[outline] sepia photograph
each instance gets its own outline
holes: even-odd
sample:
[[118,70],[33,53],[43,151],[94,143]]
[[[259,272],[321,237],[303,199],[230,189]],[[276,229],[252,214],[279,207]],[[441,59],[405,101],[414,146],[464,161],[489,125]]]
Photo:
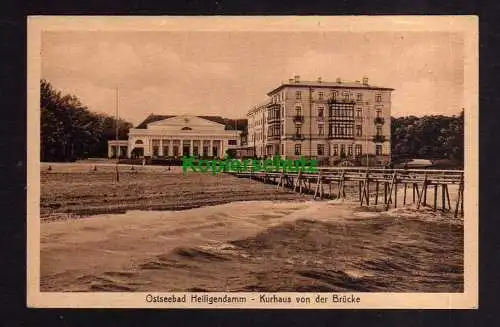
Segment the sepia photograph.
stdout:
[[478,144],[478,70],[477,16],[413,16],[181,17],[65,17],[35,16],[28,18],[28,306],[39,307],[290,308],[477,308]]

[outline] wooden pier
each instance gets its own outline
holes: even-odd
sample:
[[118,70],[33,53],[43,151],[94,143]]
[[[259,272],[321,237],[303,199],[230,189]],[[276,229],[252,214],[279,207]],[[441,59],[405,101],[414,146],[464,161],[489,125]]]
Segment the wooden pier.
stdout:
[[[464,174],[462,170],[397,169],[379,169],[332,167],[320,167],[316,173],[307,173],[300,170],[296,172],[254,172],[250,166],[246,171],[232,172],[237,177],[254,179],[266,183],[275,184],[277,188],[286,189],[303,194],[312,194],[314,199],[346,199],[359,201],[361,206],[378,205],[383,205],[386,210],[398,207],[398,192],[403,192],[401,205],[416,204],[417,209],[428,206],[432,206],[433,210],[449,211],[454,210],[454,217],[463,216],[464,188]],[[457,195],[452,208],[449,189],[449,185],[457,185]],[[427,197],[432,194],[432,201]]]

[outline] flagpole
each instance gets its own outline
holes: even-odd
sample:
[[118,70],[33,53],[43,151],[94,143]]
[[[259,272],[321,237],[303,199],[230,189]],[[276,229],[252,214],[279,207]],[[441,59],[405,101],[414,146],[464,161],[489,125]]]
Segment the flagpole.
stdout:
[[115,138],[117,142],[117,154],[115,170],[116,172],[116,181],[118,184],[119,180],[119,171],[118,166],[120,155],[120,146],[118,142],[119,138],[119,127],[118,122],[119,118],[118,103],[118,88],[115,88],[115,108],[116,112],[115,123],[116,127],[115,125],[116,130],[115,131]]

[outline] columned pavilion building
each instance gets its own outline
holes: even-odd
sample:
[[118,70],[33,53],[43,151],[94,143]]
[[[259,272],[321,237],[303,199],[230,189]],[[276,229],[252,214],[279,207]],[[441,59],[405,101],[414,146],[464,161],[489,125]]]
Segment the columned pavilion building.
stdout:
[[143,157],[162,158],[179,158],[183,156],[190,156],[223,158],[227,150],[241,145],[241,133],[246,127],[246,120],[232,120],[223,118],[219,116],[202,116],[182,115],[178,116],[150,115],[136,127],[129,130],[128,140],[116,140],[108,142],[108,157],[115,157],[119,152],[121,156],[125,155],[129,158]]

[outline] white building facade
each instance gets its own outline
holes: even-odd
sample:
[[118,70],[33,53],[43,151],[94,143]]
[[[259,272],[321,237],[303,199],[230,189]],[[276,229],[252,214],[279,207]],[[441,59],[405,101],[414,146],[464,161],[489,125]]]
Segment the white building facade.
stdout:
[[[194,116],[190,115],[170,116],[164,116],[150,115],[146,120],[135,128],[130,129],[129,132],[126,150],[128,158],[146,157],[157,158],[179,158],[186,156],[223,158],[227,150],[237,147],[240,143],[240,137],[241,131],[233,129],[226,122],[227,120],[217,116]],[[112,157],[116,153],[116,149],[112,148],[114,144],[119,145],[114,141],[109,141],[108,146],[108,157]]]

